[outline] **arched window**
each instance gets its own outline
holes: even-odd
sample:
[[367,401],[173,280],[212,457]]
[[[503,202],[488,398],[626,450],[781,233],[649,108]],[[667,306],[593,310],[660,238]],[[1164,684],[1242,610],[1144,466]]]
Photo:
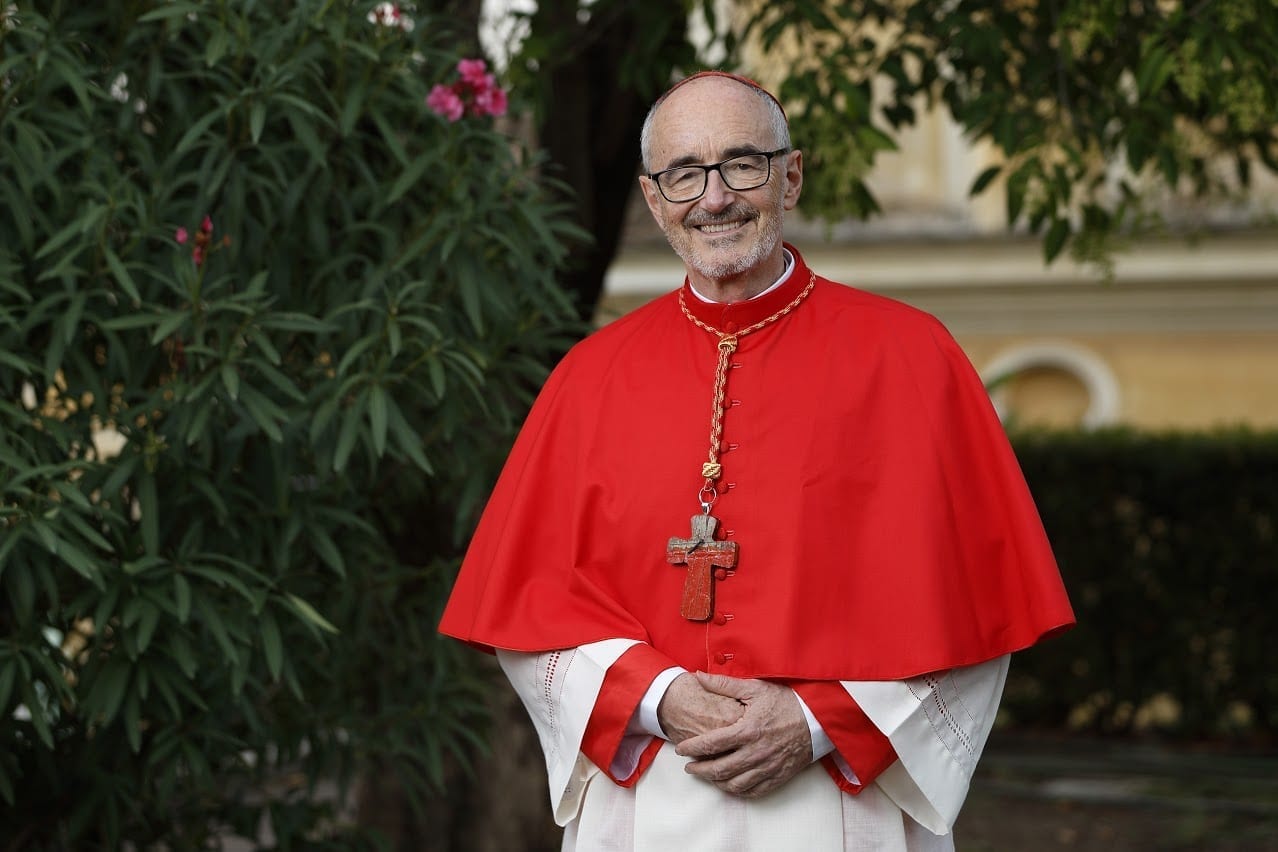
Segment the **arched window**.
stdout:
[[1043,341],[1015,346],[1001,353],[989,362],[980,373],[1000,418],[1005,421],[1017,415],[1010,399],[1009,387],[1016,378],[1038,371],[1062,373],[1079,382],[1086,396],[1086,406],[1079,423],[1084,429],[1092,429],[1116,422],[1119,416],[1121,395],[1117,380],[1107,364],[1096,354],[1075,344],[1061,341]]

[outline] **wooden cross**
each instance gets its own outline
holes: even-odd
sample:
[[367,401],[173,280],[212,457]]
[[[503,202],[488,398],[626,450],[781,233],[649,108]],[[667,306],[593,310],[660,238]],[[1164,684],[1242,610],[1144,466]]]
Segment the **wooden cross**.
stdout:
[[693,621],[704,621],[710,618],[713,607],[713,568],[731,568],[736,565],[738,553],[738,542],[715,541],[714,534],[718,520],[707,513],[692,516],[691,522],[692,538],[671,537],[668,544],[667,559],[670,564],[687,566],[687,571],[680,611],[681,616]]

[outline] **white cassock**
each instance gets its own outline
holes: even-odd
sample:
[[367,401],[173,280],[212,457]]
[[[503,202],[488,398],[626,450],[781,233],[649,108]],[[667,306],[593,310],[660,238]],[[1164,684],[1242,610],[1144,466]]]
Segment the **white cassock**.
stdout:
[[[497,650],[498,659],[533,720],[546,761],[555,822],[565,828],[563,850],[585,852],[760,852],[866,850],[889,852],[929,852],[953,849],[952,828],[994,720],[1008,668],[1007,655],[978,665],[897,681],[845,681],[841,683],[877,728],[888,737],[899,759],[856,796],[840,791],[820,764],[815,762],[778,790],[759,799],[742,799],[684,772],[688,758],[677,755],[672,744],[664,744],[643,776],[629,789],[615,784],[579,750],[607,669],[635,642],[616,638],[560,651],[529,654]],[[626,736],[612,768],[619,778],[627,776],[650,737]],[[846,775],[852,771],[836,757]]]

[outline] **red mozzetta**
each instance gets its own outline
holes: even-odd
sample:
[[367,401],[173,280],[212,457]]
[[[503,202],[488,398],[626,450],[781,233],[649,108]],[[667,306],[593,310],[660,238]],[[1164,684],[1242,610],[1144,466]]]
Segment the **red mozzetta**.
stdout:
[[[474,536],[439,629],[483,649],[548,650],[610,638],[641,639],[679,666],[737,676],[793,680],[885,680],[975,663],[1023,648],[1073,623],[1073,615],[1034,504],[983,386],[958,346],[935,318],[905,305],[818,277],[809,296],[780,320],[741,338],[728,370],[715,514],[718,538],[739,544],[735,567],[715,570],[709,619],[694,622],[679,614],[687,567],[667,561],[669,540],[687,536],[708,451],[717,339],[684,316],[675,291],[608,325],[573,348],[551,374],[521,432]],[[810,282],[810,271],[792,246],[796,264],[785,284],[757,299],[729,305],[703,303],[684,287],[685,302],[700,321],[724,332],[740,331],[782,309]]]

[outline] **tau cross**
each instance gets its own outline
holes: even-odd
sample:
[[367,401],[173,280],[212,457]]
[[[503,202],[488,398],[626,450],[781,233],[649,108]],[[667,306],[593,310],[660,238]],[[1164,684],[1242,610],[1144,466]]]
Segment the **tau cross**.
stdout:
[[668,544],[667,557],[668,562],[675,565],[686,564],[687,570],[680,612],[684,618],[694,621],[704,621],[710,618],[713,605],[713,568],[733,568],[737,562],[738,542],[715,541],[714,534],[718,520],[707,513],[692,516],[691,523],[692,537],[687,539],[671,537]]

